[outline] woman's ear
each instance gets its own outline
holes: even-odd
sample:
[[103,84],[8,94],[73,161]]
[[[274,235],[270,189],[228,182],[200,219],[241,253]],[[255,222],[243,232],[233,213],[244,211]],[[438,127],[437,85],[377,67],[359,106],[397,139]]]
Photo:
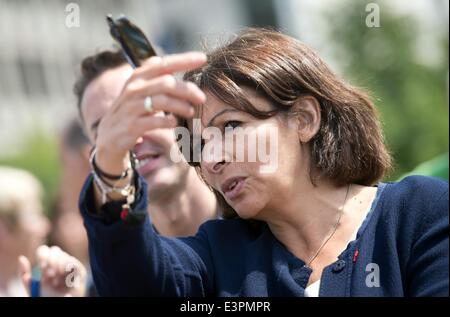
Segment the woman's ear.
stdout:
[[320,128],[321,118],[321,110],[319,101],[313,96],[307,95],[308,96],[303,96],[298,99],[295,106],[296,108],[296,114],[298,122],[298,133],[299,139],[302,143],[306,143],[310,141],[318,132]]

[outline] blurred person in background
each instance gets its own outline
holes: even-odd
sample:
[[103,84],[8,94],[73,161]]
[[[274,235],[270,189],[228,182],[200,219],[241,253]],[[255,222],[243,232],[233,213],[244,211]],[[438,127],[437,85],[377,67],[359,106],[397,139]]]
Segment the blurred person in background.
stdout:
[[[83,296],[85,287],[86,271],[84,267],[79,261],[57,247],[49,247],[45,245],[47,236],[50,230],[50,222],[44,214],[41,198],[43,193],[41,184],[32,174],[24,170],[0,165],[0,297],[20,297],[29,295],[29,287],[32,273],[32,263],[37,265],[40,269],[41,279],[41,295],[46,296]],[[72,284],[66,283],[68,275],[72,272],[73,278]]]
[[[82,126],[78,118],[72,118],[66,125],[62,131],[58,146],[61,169],[61,173],[59,184],[52,215],[52,230],[50,234],[50,244],[58,246],[80,261],[84,267],[89,268],[88,244],[86,231],[78,209],[78,200],[82,185],[86,177],[90,171],[89,156],[92,146],[85,134]],[[97,296],[90,271],[88,268],[86,284],[86,296]]]
[[0,296],[25,296],[26,292],[17,276],[17,262],[20,254],[32,259],[38,246],[45,243],[47,235],[50,229],[50,222],[44,214],[43,207],[41,202],[42,188],[38,180],[30,173],[26,171],[10,167],[0,166]]
[[86,177],[90,173],[89,154],[92,146],[86,136],[80,123],[77,119],[73,119],[68,122],[61,135],[59,142],[59,155],[61,167],[61,174],[59,182],[57,197],[54,206],[52,217],[52,230],[50,234],[51,243],[59,246],[73,256],[77,258],[85,265],[89,264],[87,236],[78,208],[78,200],[82,185]]
[[[148,211],[153,220],[153,225],[159,234],[166,236],[186,236],[194,234],[204,221],[218,217],[218,213],[216,200],[212,192],[208,187],[198,176],[194,169],[183,161],[176,163],[171,160],[170,153],[172,146],[176,144],[174,129],[151,129],[139,139],[133,149],[139,161],[137,168],[139,174],[145,178],[149,186],[148,196],[149,200]],[[83,59],[81,66],[81,73],[75,85],[74,90],[78,100],[78,110],[88,136],[93,145],[97,142],[98,126],[103,118],[113,105],[114,100],[119,96],[133,71],[131,67],[126,61],[120,51],[103,51]]]

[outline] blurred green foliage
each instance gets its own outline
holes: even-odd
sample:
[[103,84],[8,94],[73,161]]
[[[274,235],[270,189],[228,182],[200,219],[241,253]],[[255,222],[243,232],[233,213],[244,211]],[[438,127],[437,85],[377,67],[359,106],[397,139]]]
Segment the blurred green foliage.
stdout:
[[43,201],[46,214],[51,217],[52,209],[52,205],[55,198],[58,184],[60,167],[57,146],[57,140],[56,136],[52,136],[42,130],[38,128],[26,135],[25,140],[19,152],[11,156],[5,157],[0,157],[0,165],[6,165],[27,170],[37,177],[42,184],[44,189],[44,194]]
[[449,153],[445,153],[430,160],[422,163],[415,168],[415,169],[408,173],[399,178],[400,179],[407,176],[412,175],[425,175],[434,177],[449,181],[448,180],[449,176]]
[[429,160],[448,151],[448,132],[449,128],[448,109],[448,27],[443,16],[435,18],[442,18],[443,32],[430,33],[425,36],[436,37],[438,48],[429,47],[424,49],[438,50],[444,58],[437,65],[418,61],[416,40],[421,27],[411,15],[394,15],[385,1],[369,1],[379,4],[380,12],[380,28],[371,28],[366,26],[366,18],[369,13],[365,11],[368,1],[340,1],[327,14],[331,28],[330,34],[332,50],[336,52],[336,57],[342,61],[343,69],[343,76],[353,84],[369,91],[380,113],[386,140],[394,159],[395,169],[387,179],[394,180],[413,169],[422,162]]

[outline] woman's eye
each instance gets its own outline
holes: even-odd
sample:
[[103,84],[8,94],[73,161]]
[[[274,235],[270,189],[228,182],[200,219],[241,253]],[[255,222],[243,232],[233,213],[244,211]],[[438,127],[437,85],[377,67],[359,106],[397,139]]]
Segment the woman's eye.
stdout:
[[241,123],[240,121],[228,121],[224,124],[224,128],[226,129],[229,128],[234,129],[242,124]]

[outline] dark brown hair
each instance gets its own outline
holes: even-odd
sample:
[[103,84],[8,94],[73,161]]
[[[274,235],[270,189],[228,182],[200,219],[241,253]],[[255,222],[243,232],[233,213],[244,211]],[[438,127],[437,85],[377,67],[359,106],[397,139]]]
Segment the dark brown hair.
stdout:
[[81,72],[74,85],[73,90],[76,96],[77,100],[77,106],[79,113],[81,119],[83,120],[81,112],[81,104],[83,96],[87,86],[94,80],[107,70],[113,69],[127,63],[121,51],[113,51],[105,50],[84,58],[81,64],[80,68]]
[[[321,108],[321,123],[319,131],[309,142],[311,150],[311,170],[317,171],[318,175],[310,176],[313,181],[319,177],[325,177],[338,185],[353,183],[364,185],[371,185],[380,180],[391,165],[391,158],[385,145],[376,109],[365,93],[339,79],[316,53],[296,39],[272,30],[251,28],[245,30],[228,44],[209,53],[206,65],[185,74],[185,80],[193,81],[201,88],[208,91],[227,104],[251,114],[258,118],[267,118],[280,112],[293,113],[293,106],[301,96],[310,95],[317,99]],[[250,87],[274,105],[274,111],[262,112],[252,105],[246,97],[243,87]],[[214,190],[216,196],[226,218],[236,217],[236,213],[228,205],[220,193]]]

